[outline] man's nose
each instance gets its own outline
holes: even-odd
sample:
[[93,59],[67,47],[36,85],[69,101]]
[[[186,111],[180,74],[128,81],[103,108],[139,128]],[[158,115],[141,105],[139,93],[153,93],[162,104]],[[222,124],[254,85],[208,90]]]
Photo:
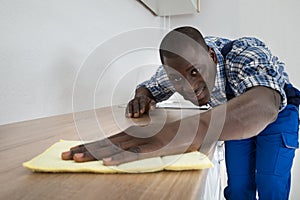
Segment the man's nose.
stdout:
[[193,87],[197,86],[197,82],[201,82],[204,81],[204,80],[201,74],[197,73],[199,74],[193,75],[189,74],[185,76],[186,82],[189,82],[187,83],[191,86],[189,87]]
[[186,94],[190,94],[194,93],[193,88],[194,90],[193,85],[193,80],[186,78],[183,82],[181,86],[181,90]]

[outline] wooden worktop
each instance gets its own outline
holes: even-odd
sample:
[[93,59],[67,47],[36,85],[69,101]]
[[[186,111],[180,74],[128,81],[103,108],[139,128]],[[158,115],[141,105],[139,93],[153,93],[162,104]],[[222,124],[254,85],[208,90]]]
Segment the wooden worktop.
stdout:
[[[100,174],[78,173],[34,173],[22,167],[22,163],[31,159],[42,152],[54,143],[61,139],[70,140],[78,140],[82,137],[82,133],[77,133],[82,131],[92,132],[96,129],[100,120],[105,133],[114,134],[127,125],[149,123],[157,118],[161,121],[161,116],[169,116],[167,120],[173,120],[179,117],[178,111],[166,111],[159,110],[152,113],[152,118],[147,117],[135,120],[124,118],[124,108],[116,107],[112,113],[110,108],[104,108],[98,109],[94,112],[87,111],[75,114],[69,114],[28,121],[5,125],[0,126],[0,156],[1,160],[0,171],[0,199],[8,199],[12,200],[17,199],[70,199],[74,200],[79,199],[128,199],[132,200],[137,199],[200,199],[201,193],[205,179],[206,170],[198,171],[171,172],[167,171],[153,173],[139,174]],[[117,119],[118,123],[111,122]],[[76,120],[77,129],[75,125],[74,119]]]

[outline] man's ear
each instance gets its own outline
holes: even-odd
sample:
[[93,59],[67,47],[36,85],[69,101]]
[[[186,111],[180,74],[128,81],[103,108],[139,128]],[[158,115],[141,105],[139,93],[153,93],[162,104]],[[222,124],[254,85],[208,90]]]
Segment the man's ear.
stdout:
[[214,62],[215,63],[217,64],[217,56],[214,50],[212,49],[214,48],[209,47],[209,51],[208,49],[209,53],[210,56]]

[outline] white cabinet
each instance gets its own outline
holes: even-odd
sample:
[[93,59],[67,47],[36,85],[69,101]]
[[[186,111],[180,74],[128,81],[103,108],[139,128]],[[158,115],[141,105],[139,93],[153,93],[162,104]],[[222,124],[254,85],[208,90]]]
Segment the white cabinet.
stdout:
[[196,13],[200,11],[200,0],[138,0],[155,15],[160,16],[183,15],[181,14],[191,14]]

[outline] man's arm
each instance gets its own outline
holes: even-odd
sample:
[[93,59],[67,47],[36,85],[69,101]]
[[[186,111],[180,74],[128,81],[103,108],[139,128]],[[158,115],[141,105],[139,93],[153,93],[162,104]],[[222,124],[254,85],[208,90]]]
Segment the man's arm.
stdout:
[[[228,140],[249,138],[256,135],[270,123],[276,119],[280,102],[280,96],[275,90],[260,86],[251,88],[245,93],[220,106],[215,107],[209,111],[202,113],[199,121],[199,116],[190,117],[165,125],[162,130],[155,135],[147,138],[141,138],[128,135],[127,132],[147,132],[147,130],[153,126],[139,127],[131,127],[126,131],[120,133],[107,139],[90,143],[72,148],[71,150],[62,154],[62,158],[66,160],[73,159],[78,162],[83,162],[98,159],[103,159],[105,165],[117,165],[122,163],[145,158],[150,157],[181,153],[200,149],[204,139],[207,134],[214,134],[218,130],[220,135],[219,140]],[[184,134],[178,134],[179,127],[182,123],[185,127],[179,128],[182,130],[192,130],[190,131],[185,131]],[[216,123],[221,123],[221,129],[217,126],[209,126]],[[195,133],[192,129],[195,125],[199,125]],[[221,120],[225,120],[223,125]],[[91,150],[94,154],[90,154]]]
[[[218,131],[213,127],[209,127],[211,120],[218,121],[225,121],[219,138],[221,140],[229,140],[242,139],[249,138],[255,136],[263,130],[267,125],[276,120],[281,100],[281,97],[279,93],[273,89],[261,86],[257,86],[250,89],[248,91],[241,95],[232,99],[225,104],[219,106],[201,115],[201,119],[203,127],[208,132],[205,134],[212,134],[209,132]],[[205,132],[205,130],[198,130],[201,132]]]

